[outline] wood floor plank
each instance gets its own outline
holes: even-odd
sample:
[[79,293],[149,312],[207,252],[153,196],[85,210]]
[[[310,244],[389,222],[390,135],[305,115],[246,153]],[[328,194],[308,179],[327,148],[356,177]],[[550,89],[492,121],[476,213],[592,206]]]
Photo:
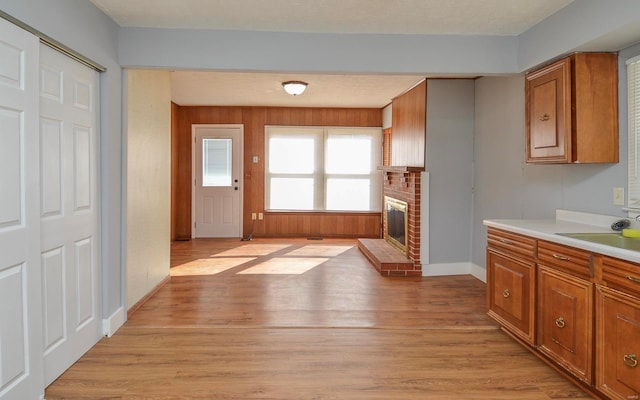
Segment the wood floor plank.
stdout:
[[[113,337],[102,340],[50,386],[46,390],[46,399],[397,399],[484,399],[511,400],[586,399],[590,398],[501,331],[485,314],[485,284],[471,276],[400,278],[382,278],[356,248],[355,241],[336,240],[310,243],[304,240],[260,240],[249,242],[218,240],[196,240],[172,245],[172,265],[176,268],[198,260],[205,270],[208,260],[255,258],[210,274],[200,268],[193,271],[200,275],[176,275],[132,315],[127,322]],[[285,257],[330,258],[303,273],[249,274],[239,273],[267,261]],[[221,262],[211,262],[211,269],[219,268]]]

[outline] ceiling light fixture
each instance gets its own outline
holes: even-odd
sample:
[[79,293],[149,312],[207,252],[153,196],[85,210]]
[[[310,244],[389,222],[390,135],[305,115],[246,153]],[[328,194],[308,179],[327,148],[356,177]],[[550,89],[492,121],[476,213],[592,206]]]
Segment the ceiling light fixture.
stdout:
[[282,85],[285,91],[289,94],[295,96],[302,94],[305,90],[308,84],[306,82],[298,81],[288,81],[286,82],[282,82]]

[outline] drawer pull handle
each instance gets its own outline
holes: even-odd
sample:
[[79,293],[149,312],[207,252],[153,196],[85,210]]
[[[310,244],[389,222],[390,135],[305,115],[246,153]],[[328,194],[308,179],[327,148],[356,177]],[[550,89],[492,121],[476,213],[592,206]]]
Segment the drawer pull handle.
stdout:
[[632,282],[636,283],[640,283],[640,278],[638,278],[631,276],[627,276],[627,279],[631,281]]
[[554,252],[553,257],[556,259],[566,261],[570,260],[571,259],[567,257],[562,255],[556,254]]
[[507,239],[500,239],[501,242],[505,244],[512,245],[513,243],[513,242]]
[[625,364],[626,365],[632,368],[636,367],[638,365],[638,361],[635,354],[631,354],[629,355],[625,355],[623,359],[623,360]]
[[546,113],[539,117],[540,121],[548,121],[550,118],[550,116]]
[[509,289],[508,288],[503,290],[502,294],[504,298],[509,298],[511,294]]
[[565,322],[563,318],[564,317],[558,317],[555,321],[555,325],[560,328],[564,328],[565,326]]

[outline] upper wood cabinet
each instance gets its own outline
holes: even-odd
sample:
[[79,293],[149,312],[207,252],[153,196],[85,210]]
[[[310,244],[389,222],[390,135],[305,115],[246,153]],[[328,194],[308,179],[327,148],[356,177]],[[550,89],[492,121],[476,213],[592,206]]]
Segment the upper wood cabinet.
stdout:
[[617,56],[612,53],[576,53],[543,68],[526,74],[525,84],[526,106],[526,155],[528,163],[616,163],[619,159],[618,134]]
[[411,89],[392,100],[392,134],[391,155],[390,166],[396,166],[425,167],[426,122],[427,92],[427,82],[425,79]]

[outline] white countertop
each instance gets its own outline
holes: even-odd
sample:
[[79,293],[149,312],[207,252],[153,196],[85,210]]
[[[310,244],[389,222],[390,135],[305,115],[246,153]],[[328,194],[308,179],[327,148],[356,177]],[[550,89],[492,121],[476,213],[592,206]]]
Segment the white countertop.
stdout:
[[[560,235],[556,233],[614,233],[610,226],[613,221],[625,218],[572,212],[558,209],[555,219],[526,220],[522,219],[490,219],[482,221],[486,226],[501,229],[539,239],[553,242],[629,261],[640,263],[640,252],[586,241]],[[637,228],[636,222],[633,221],[631,228]]]

